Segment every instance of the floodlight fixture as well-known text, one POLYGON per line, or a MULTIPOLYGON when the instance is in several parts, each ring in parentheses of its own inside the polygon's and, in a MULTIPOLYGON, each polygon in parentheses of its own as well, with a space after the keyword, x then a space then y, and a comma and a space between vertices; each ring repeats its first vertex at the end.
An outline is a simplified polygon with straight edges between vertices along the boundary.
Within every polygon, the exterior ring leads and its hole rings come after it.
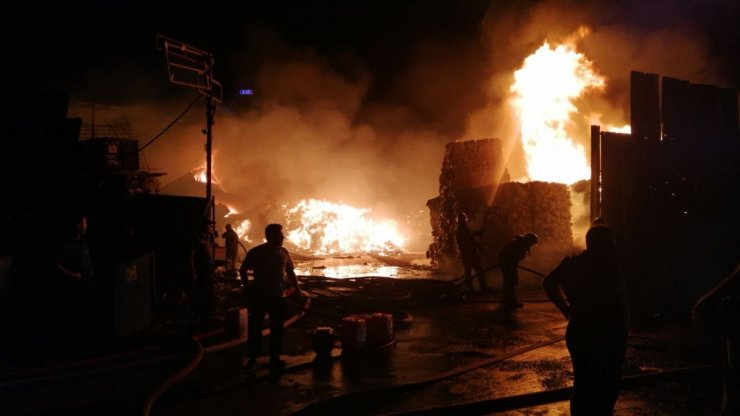
POLYGON ((222 101, 223 93, 222 85, 213 78, 214 57, 210 53, 160 34, 158 34, 156 40, 158 49, 164 51, 167 63, 168 75, 170 82, 192 88, 205 97, 206 105, 206 127, 204 131, 206 138, 206 197, 211 208, 207 215, 211 228, 215 214, 212 193, 212 130, 216 109, 222 101))
POLYGON ((220 103, 223 95, 222 86, 213 76, 214 59, 212 54, 195 47, 162 35, 157 34, 157 48, 165 52, 169 79, 172 83, 194 88, 200 93, 220 103))

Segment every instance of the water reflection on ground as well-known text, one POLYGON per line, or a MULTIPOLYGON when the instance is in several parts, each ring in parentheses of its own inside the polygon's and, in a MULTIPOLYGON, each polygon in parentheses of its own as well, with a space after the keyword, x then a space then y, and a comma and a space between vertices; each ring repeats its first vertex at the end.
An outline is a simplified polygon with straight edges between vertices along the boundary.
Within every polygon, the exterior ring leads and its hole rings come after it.
POLYGON ((339 256, 310 259, 295 259, 297 274, 307 276, 319 276, 335 278, 348 278, 368 276, 373 276, 399 278, 423 278, 432 276, 432 271, 429 260, 425 258, 424 253, 411 253, 394 256, 383 256, 363 255, 339 256))

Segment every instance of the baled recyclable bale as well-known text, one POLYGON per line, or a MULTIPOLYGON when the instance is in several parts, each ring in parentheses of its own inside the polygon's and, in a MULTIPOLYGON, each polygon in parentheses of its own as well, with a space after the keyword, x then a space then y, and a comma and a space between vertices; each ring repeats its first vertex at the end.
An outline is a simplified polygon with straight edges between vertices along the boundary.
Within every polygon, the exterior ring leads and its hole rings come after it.
POLYGON ((496 185, 504 174, 503 154, 500 139, 484 139, 471 141, 456 141, 447 144, 440 175, 440 196, 427 202, 431 217, 433 241, 426 254, 436 266, 448 270, 458 267, 458 253, 455 239, 456 217, 456 209, 464 210, 469 216, 482 218, 496 185))
POLYGON ((570 193, 566 184, 539 182, 530 182, 529 206, 532 223, 531 227, 538 233, 543 244, 551 244, 572 246, 571 217, 570 208, 571 210, 570 193))
POLYGON ((488 209, 484 228, 481 238, 481 250, 483 262, 485 266, 498 264, 498 254, 503 247, 507 243, 516 235, 532 232, 538 234, 540 241, 533 258, 547 258, 544 267, 550 267, 550 258, 569 253, 573 246, 571 229, 570 196, 567 185, 555 183, 537 182, 522 183, 514 182, 500 184, 492 205, 488 209))

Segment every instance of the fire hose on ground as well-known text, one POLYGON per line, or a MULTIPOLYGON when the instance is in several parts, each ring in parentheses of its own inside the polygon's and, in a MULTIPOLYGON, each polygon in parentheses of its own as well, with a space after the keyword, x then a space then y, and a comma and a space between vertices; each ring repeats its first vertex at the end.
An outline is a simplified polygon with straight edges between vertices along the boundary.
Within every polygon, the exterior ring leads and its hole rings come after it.
MULTIPOLYGON (((431 376, 419 381, 394 386, 344 394, 308 406, 294 413, 295 415, 331 413, 332 409, 342 409, 359 399, 370 398, 378 395, 399 393, 415 387, 419 387, 449 378, 549 345, 562 341, 564 337, 560 337, 524 347, 503 355, 483 360, 455 369, 431 376)), ((537 392, 499 398, 438 407, 427 408, 391 414, 398 415, 416 415, 462 413, 468 414, 488 413, 534 406, 568 400, 572 391, 571 387, 537 392)), ((622 389, 628 389, 642 386, 654 381, 665 380, 671 380, 680 377, 715 372, 722 365, 706 365, 708 366, 690 367, 654 373, 625 377, 622 384, 622 389)), ((284 368, 283 373, 301 370, 312 367, 314 363, 313 360, 284 368)), ((215 351, 237 345, 246 340, 239 340, 234 344, 226 343, 211 347, 208 352, 215 351)), ((307 307, 302 310, 301 315, 306 312, 307 307)), ((334 355, 330 358, 337 358, 341 355, 334 355)), ((537 272, 523 268, 538 274, 537 272)))
POLYGON ((518 349, 500 356, 490 358, 478 361, 468 365, 430 376, 418 381, 386 387, 347 393, 342 395, 333 397, 310 405, 292 414, 295 415, 332 414, 332 410, 349 406, 353 402, 360 399, 373 397, 382 394, 387 394, 406 391, 408 389, 434 383, 442 380, 460 375, 467 372, 511 358, 536 349, 562 341, 565 337, 558 337, 518 349))
MULTIPOLYGON (((538 343, 529 345, 502 355, 482 360, 441 373, 432 375, 418 381, 392 386, 347 393, 309 405, 291 414, 297 416, 331 414, 350 408, 356 408, 358 400, 367 400, 376 399, 384 395, 401 395, 411 389, 431 384, 529 352, 564 340, 563 336, 538 343)), ((485 414, 530 407, 569 400, 573 387, 557 389, 456 404, 433 407, 387 414, 387 415, 400 416, 464 414, 485 414)), ((692 377, 697 375, 719 373, 723 366, 719 364, 711 364, 623 377, 620 387, 623 391, 644 386, 654 382, 692 377)))
MULTIPOLYGON (((488 414, 554 403, 569 400, 572 393, 572 386, 558 389, 543 391, 470 402, 426 408, 401 412, 387 413, 384 416, 421 416, 459 414, 488 414)), ((714 375, 719 373, 724 366, 720 364, 697 366, 623 377, 620 384, 620 391, 629 390, 646 386, 652 383, 662 381, 673 381, 694 378, 700 375, 714 375)))
MULTIPOLYGON (((464 299, 463 301, 466 303, 503 303, 502 299, 494 299, 496 300, 488 299, 464 299)), ((524 266, 518 265, 516 266, 523 270, 527 271, 536 275, 544 278, 546 275, 540 272, 524 266)), ((455 289, 465 283, 465 276, 460 276, 451 281, 454 283, 455 289)), ((550 302, 550 300, 545 298, 540 299, 529 299, 519 300, 525 303, 531 303, 550 302)), ((500 265, 493 265, 484 269, 482 273, 500 268, 500 265)), ((480 274, 476 273, 471 275, 471 278, 475 278, 480 274)))

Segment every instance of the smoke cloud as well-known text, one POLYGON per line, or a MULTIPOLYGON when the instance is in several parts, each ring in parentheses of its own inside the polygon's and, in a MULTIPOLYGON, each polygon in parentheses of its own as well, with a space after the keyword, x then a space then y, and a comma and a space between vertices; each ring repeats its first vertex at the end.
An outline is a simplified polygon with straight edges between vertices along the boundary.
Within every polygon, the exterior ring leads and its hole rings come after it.
MULTIPOLYGON (((425 209, 425 202, 436 195, 444 144, 452 140, 499 137, 510 151, 509 170, 513 177, 524 176, 524 163, 516 121, 508 102, 512 75, 525 58, 546 41, 557 42, 573 36, 582 25, 590 28, 590 33, 576 43, 607 82, 606 90, 586 96, 579 105, 589 110, 572 128, 574 136, 589 151, 588 125, 594 122, 591 112, 597 114, 601 123, 628 124, 629 70, 658 73, 699 82, 724 83, 725 63, 711 54, 710 42, 689 18, 692 7, 674 8, 670 2, 628 3, 599 2, 586 6, 582 2, 544 1, 527 7, 494 3, 478 19, 473 29, 446 36, 444 31, 427 30, 402 47, 387 45, 398 53, 389 55, 387 65, 376 47, 370 55, 361 50, 323 48, 290 43, 268 26, 247 31, 242 50, 236 50, 224 65, 237 83, 253 88, 255 95, 238 104, 227 102, 217 113, 214 131, 214 169, 228 202, 267 221, 278 221, 277 208, 304 198, 319 198, 372 209, 375 216, 400 220, 425 209)), ((169 173, 162 179, 163 189, 204 162, 204 114, 200 106, 144 153, 150 167, 169 173)), ((127 105, 115 110, 128 117, 141 141, 154 135, 183 109, 190 98, 127 105)))

